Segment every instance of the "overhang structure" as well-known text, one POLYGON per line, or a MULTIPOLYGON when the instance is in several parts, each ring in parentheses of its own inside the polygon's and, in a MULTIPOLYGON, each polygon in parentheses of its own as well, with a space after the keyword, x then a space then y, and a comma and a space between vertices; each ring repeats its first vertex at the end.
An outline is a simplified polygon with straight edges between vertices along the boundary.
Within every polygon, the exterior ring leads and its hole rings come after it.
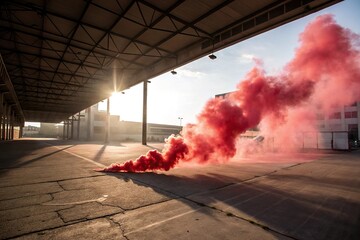
POLYGON ((0 50, 11 85, 2 79, 0 83, 1 91, 9 92, 7 96, 14 106, 14 113, 20 121, 59 122, 110 96, 113 91, 121 91, 187 63, 221 49, 339 2, 341 0, 209 0, 47 0, 2 0, 0 4, 0 50))

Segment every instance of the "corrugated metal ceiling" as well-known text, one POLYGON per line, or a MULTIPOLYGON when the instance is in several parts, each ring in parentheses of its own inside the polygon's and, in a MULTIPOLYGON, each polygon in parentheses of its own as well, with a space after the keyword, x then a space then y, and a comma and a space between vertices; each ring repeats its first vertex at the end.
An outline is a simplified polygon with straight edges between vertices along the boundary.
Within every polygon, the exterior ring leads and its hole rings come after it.
MULTIPOLYGON (((17 97, 27 121, 58 122, 109 96, 113 90, 113 74, 116 70, 116 81, 119 91, 127 88, 212 52, 230 45, 338 2, 338 0, 291 0, 285 1, 257 0, 250 1, 242 0, 186 0, 106 0, 67 0, 57 1, 29 0, 25 1, 15 0, 2 0, 1 5, 1 23, 0 50, 17 97)), ((2 92, 6 91, 4 85, 0 85, 2 92)))

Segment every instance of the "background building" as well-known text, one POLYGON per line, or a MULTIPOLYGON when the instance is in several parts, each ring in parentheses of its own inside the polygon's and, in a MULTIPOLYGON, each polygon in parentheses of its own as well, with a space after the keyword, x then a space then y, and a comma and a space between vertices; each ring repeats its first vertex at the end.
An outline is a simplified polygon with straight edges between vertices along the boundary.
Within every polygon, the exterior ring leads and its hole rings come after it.
POLYGON ((40 129, 40 127, 28 125, 29 126, 24 126, 23 129, 23 137, 39 137, 40 129))
MULTIPOLYGON (((350 105, 338 108, 334 108, 331 115, 325 115, 320 107, 316 113, 317 117, 317 124, 318 132, 314 132, 302 133, 302 148, 313 148, 336 149, 347 149, 359 146, 359 141, 360 131, 359 127, 360 123, 360 100, 350 105)), ((250 129, 241 135, 243 137, 248 137, 252 138, 258 135, 259 133, 257 128, 253 129, 250 129)), ((215 95, 216 98, 225 98, 230 92, 215 95)))
MULTIPOLYGON (((72 117, 63 124, 45 123, 41 123, 40 128, 36 128, 36 131, 32 129, 24 129, 27 137, 46 137, 97 141, 104 141, 106 132, 107 122, 107 112, 99 110, 97 104, 89 108, 72 117)), ((142 138, 142 122, 120 121, 120 116, 110 115, 109 139, 110 141, 133 142, 141 142, 142 138)), ((164 139, 168 137, 172 134, 179 134, 182 128, 183 127, 179 126, 161 124, 147 123, 147 140, 151 142, 164 142, 164 139)))
POLYGON ((317 122, 319 131, 345 131, 349 133, 349 140, 356 141, 354 140, 359 140, 360 133, 359 129, 360 121, 360 100, 348 106, 344 106, 340 108, 335 108, 332 114, 328 116, 324 115, 320 108, 317 114, 317 122))

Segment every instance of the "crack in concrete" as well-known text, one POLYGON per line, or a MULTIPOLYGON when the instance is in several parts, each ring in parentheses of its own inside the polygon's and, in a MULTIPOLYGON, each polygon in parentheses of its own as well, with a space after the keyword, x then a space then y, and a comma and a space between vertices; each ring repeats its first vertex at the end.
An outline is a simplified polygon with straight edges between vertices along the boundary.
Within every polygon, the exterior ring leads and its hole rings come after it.
POLYGON ((67 191, 66 190, 61 184, 60 181, 56 181, 56 182, 63 191, 67 191))
POLYGON ((245 221, 249 223, 259 227, 267 231, 273 232, 280 235, 296 240, 298 240, 298 239, 294 237, 284 233, 271 228, 268 226, 262 224, 258 222, 253 221, 253 220, 242 217, 237 215, 230 212, 227 212, 222 210, 215 207, 211 207, 207 205, 205 205, 205 206, 216 210, 225 214, 230 217, 234 217, 245 221))
MULTIPOLYGON (((42 232, 54 230, 69 226, 85 222, 95 220, 104 218, 105 219, 124 212, 118 212, 101 216, 96 217, 92 218, 83 218, 79 220, 67 221, 69 222, 64 221, 60 214, 57 212, 63 210, 62 208, 61 210, 55 211, 58 215, 58 216, 64 223, 63 225, 54 227, 51 227, 39 230, 29 232, 17 235, 12 236, 7 238, 8 239, 12 239, 22 237, 29 235, 39 233, 37 234, 41 234, 42 232)), ((67 209, 69 209, 68 207, 67 209)))
MULTIPOLYGON (((66 222, 63 218, 61 214, 58 212, 62 210, 57 210, 59 211, 55 211, 57 215, 65 225, 66 222)), ((69 207, 68 209, 70 209, 69 207)))
POLYGON ((120 223, 120 222, 113 221, 115 220, 111 217, 107 217, 107 220, 111 222, 113 224, 119 227, 122 233, 122 235, 125 239, 129 240, 130 239, 126 236, 125 232, 125 229, 123 227, 120 223))
POLYGON ((161 201, 151 203, 142 205, 138 207, 130 208, 126 208, 123 210, 127 211, 131 211, 147 207, 155 205, 166 202, 173 200, 173 198, 171 198, 161 201))
POLYGON ((117 205, 111 204, 104 202, 98 202, 100 205, 105 206, 113 207, 118 208, 123 212, 126 211, 125 209, 117 205))
POLYGON ((75 180, 82 179, 91 178, 107 176, 103 174, 98 174, 100 175, 84 176, 85 177, 68 178, 56 180, 45 181, 41 182, 37 182, 25 184, 19 184, 3 186, 0 186, 0 190, 2 188, 6 188, 15 187, 24 186, 40 184, 51 183, 55 183, 65 181, 75 180))
MULTIPOLYGON (((0 202, 5 201, 14 200, 18 200, 23 198, 32 197, 44 195, 48 195, 53 196, 50 194, 55 193, 59 193, 57 192, 53 192, 51 193, 43 193, 30 195, 22 196, 11 198, 1 199, 0 202)), ((36 204, 32 204, 30 205, 26 205, 29 206, 36 205, 36 204)), ((36 203, 38 204, 40 203, 36 203)))

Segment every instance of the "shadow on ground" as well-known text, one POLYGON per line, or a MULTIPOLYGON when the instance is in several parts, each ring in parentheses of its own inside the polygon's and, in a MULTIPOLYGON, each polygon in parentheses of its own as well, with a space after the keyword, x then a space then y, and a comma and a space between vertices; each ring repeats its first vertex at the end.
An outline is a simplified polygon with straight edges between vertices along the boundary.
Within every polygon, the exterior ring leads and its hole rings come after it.
POLYGON ((238 178, 232 178, 221 173, 195 174, 190 177, 184 176, 171 175, 171 171, 166 173, 128 173, 108 174, 116 177, 130 181, 142 186, 150 187, 156 191, 162 193, 167 192, 197 205, 204 206, 217 210, 233 217, 240 218, 274 232, 296 239, 338 239, 340 235, 342 239, 359 239, 360 233, 360 215, 359 192, 360 180, 358 176, 359 162, 358 151, 353 158, 347 161, 327 160, 304 164, 291 168, 287 168, 262 176, 256 176, 252 179, 244 181, 238 178))

